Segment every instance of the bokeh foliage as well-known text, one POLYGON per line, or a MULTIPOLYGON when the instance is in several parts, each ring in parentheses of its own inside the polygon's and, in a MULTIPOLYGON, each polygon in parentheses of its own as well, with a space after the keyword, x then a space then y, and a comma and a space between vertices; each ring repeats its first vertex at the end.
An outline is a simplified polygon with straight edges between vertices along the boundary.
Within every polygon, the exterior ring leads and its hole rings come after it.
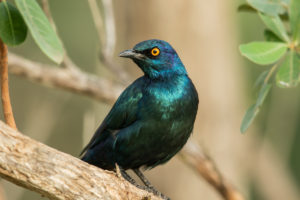
POLYGON ((272 79, 275 78, 277 87, 286 88, 296 87, 299 84, 300 66, 300 1, 296 0, 248 0, 246 4, 241 5, 239 8, 240 11, 247 11, 254 12, 259 15, 260 18, 267 28, 264 33, 265 37, 265 41, 257 41, 246 44, 240 45, 241 54, 253 62, 259 65, 268 65, 269 67, 268 72, 264 71, 258 78, 258 82, 261 88, 259 91, 257 102, 249 107, 245 115, 241 125, 241 132, 244 133, 251 124, 258 113, 261 107, 273 84, 272 79))

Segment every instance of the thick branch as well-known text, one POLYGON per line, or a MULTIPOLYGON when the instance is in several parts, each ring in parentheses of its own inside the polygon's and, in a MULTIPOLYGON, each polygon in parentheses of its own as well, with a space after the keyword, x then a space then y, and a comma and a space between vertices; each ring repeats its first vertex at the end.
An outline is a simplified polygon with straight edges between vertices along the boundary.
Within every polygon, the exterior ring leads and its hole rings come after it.
POLYGON ((97 168, 69 155, 56 150, 43 144, 33 140, 26 136, 17 132, 0 121, 0 176, 16 184, 37 192, 51 199, 67 200, 84 199, 94 200, 99 199, 112 199, 116 200, 131 199, 145 199, 158 200, 159 198, 135 187, 123 179, 118 177, 115 173, 97 168))
MULTIPOLYGON (((63 69, 52 66, 45 65, 28 60, 22 57, 10 54, 9 67, 10 71, 13 74, 22 76, 35 82, 41 83, 45 85, 50 85, 61 88, 81 94, 87 95, 98 100, 108 102, 114 102, 124 88, 123 86, 103 78, 99 78, 95 76, 85 73, 76 68, 77 66, 68 67, 63 69)), ((225 200, 243 200, 242 195, 229 184, 218 171, 216 167, 210 159, 209 159, 199 150, 198 145, 188 143, 181 154, 184 158, 183 160, 194 169, 209 183, 222 195, 225 200)))

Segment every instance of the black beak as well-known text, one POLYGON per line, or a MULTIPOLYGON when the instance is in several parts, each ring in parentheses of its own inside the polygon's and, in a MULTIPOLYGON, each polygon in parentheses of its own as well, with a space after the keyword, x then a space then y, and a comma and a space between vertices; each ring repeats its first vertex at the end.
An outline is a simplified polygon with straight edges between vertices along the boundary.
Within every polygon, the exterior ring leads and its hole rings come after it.
POLYGON ((142 54, 140 53, 139 53, 132 49, 128 49, 130 50, 126 50, 120 53, 119 56, 122 57, 136 59, 142 59, 146 57, 142 54))

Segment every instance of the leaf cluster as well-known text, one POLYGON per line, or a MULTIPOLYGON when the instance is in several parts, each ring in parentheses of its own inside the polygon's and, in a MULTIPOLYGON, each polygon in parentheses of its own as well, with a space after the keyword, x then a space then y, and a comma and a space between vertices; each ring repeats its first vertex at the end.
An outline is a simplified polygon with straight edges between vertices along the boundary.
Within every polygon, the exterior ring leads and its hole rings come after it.
POLYGON ((272 86, 271 79, 275 77, 277 87, 286 88, 296 87, 300 81, 300 0, 247 0, 247 3, 240 6, 238 10, 257 13, 262 21, 266 25, 266 30, 264 31, 265 41, 256 41, 240 45, 240 51, 242 55, 258 65, 269 66, 268 70, 263 72, 259 77, 260 89, 256 103, 250 106, 247 110, 241 125, 241 132, 244 133, 251 124, 258 113, 262 105, 272 86))
POLYGON ((50 23, 43 11, 39 5, 35 0, 15 0, 15 5, 4 0, 0 4, 0 39, 6 44, 10 46, 18 45, 24 42, 26 38, 28 29, 37 44, 44 54, 48 56, 51 60, 57 63, 61 63, 63 59, 64 54, 64 50, 62 44, 50 23))

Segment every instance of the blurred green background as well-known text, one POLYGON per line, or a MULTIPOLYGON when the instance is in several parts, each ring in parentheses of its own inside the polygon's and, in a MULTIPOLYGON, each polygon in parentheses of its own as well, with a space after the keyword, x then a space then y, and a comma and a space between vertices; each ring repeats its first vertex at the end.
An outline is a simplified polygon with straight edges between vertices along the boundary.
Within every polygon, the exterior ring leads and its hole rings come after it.
MULTIPOLYGON (((199 109, 193 137, 206 149, 226 178, 249 200, 300 200, 300 194, 300 123, 300 95, 299 88, 287 89, 273 88, 253 126, 244 135, 240 134, 239 127, 244 113, 249 105, 255 101, 257 89, 253 86, 256 78, 265 68, 251 63, 241 57, 238 50, 238 44, 263 39, 264 26, 257 15, 249 13, 237 13, 237 7, 244 1, 202 0, 167 0, 163 1, 155 0, 148 1, 132 0, 117 1, 113 0, 117 35, 117 45, 114 57, 116 62, 131 74, 131 82, 143 73, 130 61, 122 59, 117 56, 120 51, 130 48, 140 41, 154 38, 166 40, 177 50, 198 90, 200 101, 199 109)), ((104 104, 93 99, 54 88, 45 87, 16 76, 10 76, 10 88, 12 102, 18 128, 23 133, 61 151, 77 156, 103 119, 112 105, 104 104)), ((100 63, 98 56, 101 47, 87 1, 77 0, 49 0, 51 12, 56 25, 58 34, 63 42, 70 57, 84 71, 112 79, 116 78, 112 72, 100 63)), ((222 199, 201 177, 182 163, 176 156, 168 163, 145 173, 160 191, 175 200, 188 199, 202 199, 217 200, 222 199)), ((14 185, 1 179, 4 195, 3 199, 16 200, 28 200, 43 199, 39 195, 14 185)), ((45 63, 51 63, 41 52, 29 36, 23 45, 8 50, 30 59, 45 63)))

